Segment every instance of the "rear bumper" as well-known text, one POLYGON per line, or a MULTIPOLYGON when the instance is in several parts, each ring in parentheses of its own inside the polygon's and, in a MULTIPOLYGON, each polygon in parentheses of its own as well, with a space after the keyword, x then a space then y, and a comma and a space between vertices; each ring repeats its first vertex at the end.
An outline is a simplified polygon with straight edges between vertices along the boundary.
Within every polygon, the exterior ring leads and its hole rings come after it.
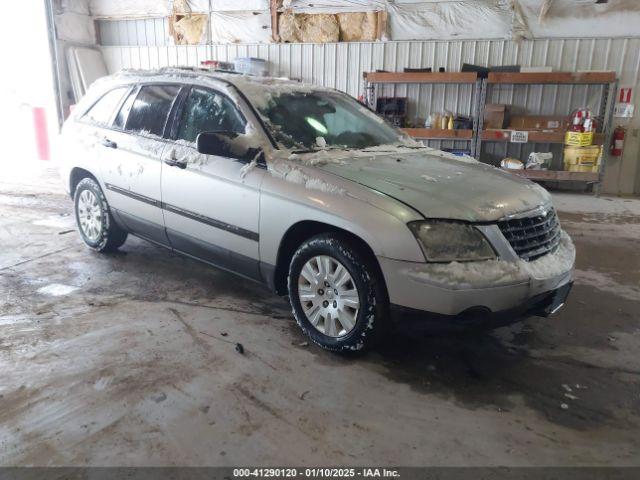
POLYGON ((455 317, 470 311, 493 313, 508 312, 525 312, 554 292, 558 291, 572 282, 575 250, 571 240, 563 231, 559 249, 532 262, 518 261, 513 262, 498 260, 492 261, 443 264, 420 264, 387 259, 379 256, 379 261, 384 275, 391 303, 397 307, 450 317, 455 317))

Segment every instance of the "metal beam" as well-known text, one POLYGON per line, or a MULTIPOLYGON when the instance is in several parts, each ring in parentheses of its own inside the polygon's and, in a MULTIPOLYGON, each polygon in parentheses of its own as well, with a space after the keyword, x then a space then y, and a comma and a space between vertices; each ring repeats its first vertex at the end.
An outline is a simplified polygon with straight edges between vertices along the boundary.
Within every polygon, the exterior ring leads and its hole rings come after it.
POLYGON ((58 132, 59 132, 65 119, 64 112, 64 100, 62 97, 61 76, 58 45, 55 23, 53 0, 43 0, 45 4, 49 45, 51 60, 52 73, 54 81, 54 93, 55 97, 58 122, 58 132))

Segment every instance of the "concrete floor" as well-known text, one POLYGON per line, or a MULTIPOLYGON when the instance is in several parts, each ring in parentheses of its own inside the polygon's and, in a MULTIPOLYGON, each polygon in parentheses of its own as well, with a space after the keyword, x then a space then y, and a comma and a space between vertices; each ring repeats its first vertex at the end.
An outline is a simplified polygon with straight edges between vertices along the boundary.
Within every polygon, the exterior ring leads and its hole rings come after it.
POLYGON ((640 465, 640 249, 640 201, 556 195, 564 227, 572 234, 578 249, 577 283, 568 305, 555 319, 533 319, 487 334, 419 336, 396 332, 383 347, 360 358, 343 358, 307 345, 291 317, 286 302, 260 287, 131 237, 119 254, 98 255, 83 247, 73 225, 70 200, 64 196, 52 170, 34 169, 0 177, 0 465, 6 465, 514 465, 640 465), (244 356, 235 351, 235 342, 244 344, 244 356))

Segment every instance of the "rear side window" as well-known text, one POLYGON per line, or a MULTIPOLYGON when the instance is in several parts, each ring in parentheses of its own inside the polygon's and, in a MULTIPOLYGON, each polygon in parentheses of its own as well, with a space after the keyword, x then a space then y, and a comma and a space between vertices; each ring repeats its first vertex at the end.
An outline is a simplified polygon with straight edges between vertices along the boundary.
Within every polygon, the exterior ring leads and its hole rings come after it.
POLYGON ((129 95, 122 105, 114 121, 113 126, 119 128, 124 129, 125 122, 127 118, 133 104, 136 98, 137 93, 137 89, 133 89, 133 91, 129 95))
POLYGON ((108 125, 115 110, 128 87, 121 87, 112 90, 103 95, 89 110, 84 116, 85 119, 94 123, 107 126, 108 125))
POLYGON ((226 96, 207 89, 194 88, 190 92, 185 102, 177 138, 191 142, 195 142, 198 134, 202 132, 219 132, 224 131, 240 133, 245 133, 245 120, 233 104, 226 96))
POLYGON ((158 136, 162 136, 165 124, 172 105, 181 87, 174 85, 152 85, 141 88, 131 107, 126 123, 125 130, 135 132, 141 132, 150 133, 158 136))

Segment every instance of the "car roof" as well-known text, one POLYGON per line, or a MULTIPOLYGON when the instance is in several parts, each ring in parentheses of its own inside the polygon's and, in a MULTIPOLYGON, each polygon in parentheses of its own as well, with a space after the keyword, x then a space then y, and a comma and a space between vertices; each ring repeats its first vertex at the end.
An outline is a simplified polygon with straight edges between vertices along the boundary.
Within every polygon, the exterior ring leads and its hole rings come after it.
POLYGON ((195 82, 220 86, 220 84, 233 85, 247 97, 254 105, 259 107, 270 95, 288 92, 308 92, 322 90, 332 90, 325 87, 303 83, 286 78, 270 77, 261 77, 243 74, 236 72, 213 70, 195 67, 165 67, 160 69, 144 70, 134 69, 124 70, 99 80, 95 84, 132 83, 157 82, 166 81, 184 83, 195 82))

